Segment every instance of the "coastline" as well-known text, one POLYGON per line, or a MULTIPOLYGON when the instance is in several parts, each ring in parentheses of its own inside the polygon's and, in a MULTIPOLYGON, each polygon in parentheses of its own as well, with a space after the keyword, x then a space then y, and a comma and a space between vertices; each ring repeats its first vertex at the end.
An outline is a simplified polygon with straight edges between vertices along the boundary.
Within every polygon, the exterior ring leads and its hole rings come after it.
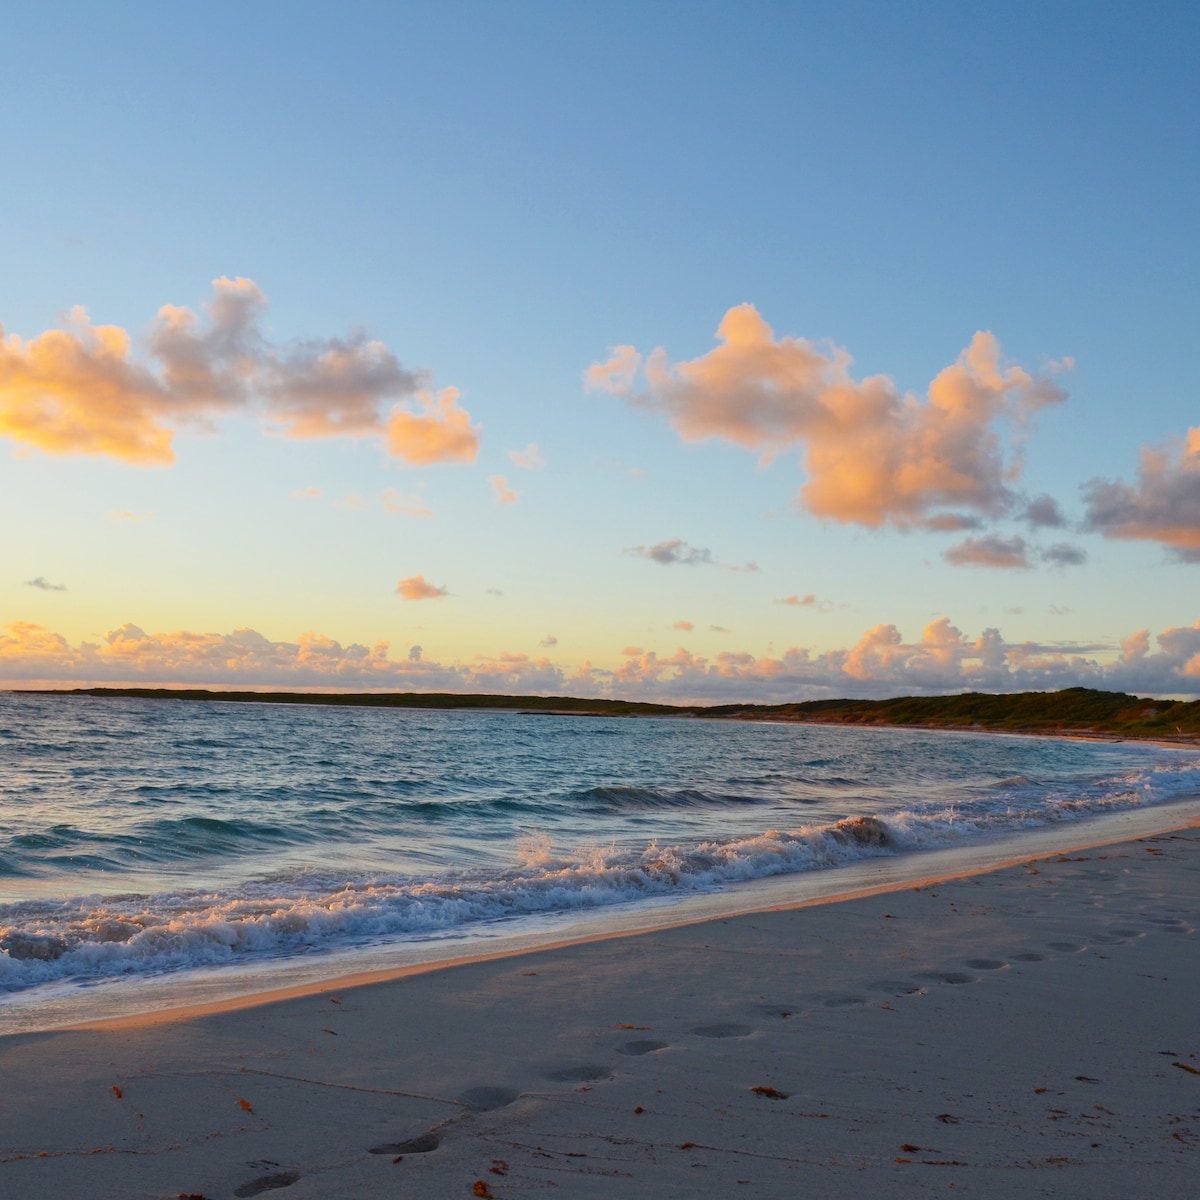
POLYGON ((1062 1196, 1189 1195, 1200 1154, 1200 1050, 1193 1017, 1200 962, 1194 946, 1200 921, 1200 833, 1191 804, 1180 830, 1109 841, 1060 837, 1060 848, 979 873, 732 915, 411 972, 385 980, 329 983, 267 1002, 0 1039, 6 1088, 0 1102, 0 1195, 244 1197, 287 1187, 289 1197, 529 1195, 556 1187, 582 1197, 632 1194, 711 1196, 812 1187, 829 1196, 922 1196, 951 1184, 969 1196, 1005 1196, 1048 1187, 1062 1196))
POLYGON ((428 941, 404 941, 368 950, 360 949, 244 967, 201 968, 178 974, 110 981, 86 990, 66 988, 15 993, 0 1006, 0 1037, 62 1029, 129 1028, 251 1008, 328 991, 385 982, 474 963, 492 963, 517 956, 765 913, 832 904, 962 879, 1050 857, 1090 850, 1140 837, 1156 836, 1200 825, 1200 796, 1148 808, 1127 810, 995 836, 973 838, 960 845, 860 860, 843 866, 754 879, 719 890, 648 904, 621 905, 530 922, 522 930, 428 941))
POLYGON ((125 699, 509 712, 529 716, 600 716, 682 718, 866 728, 898 728, 975 733, 996 732, 1032 736, 1059 736, 1078 739, 1149 741, 1164 745, 1200 746, 1200 701, 1161 700, 1079 687, 1050 692, 998 693, 960 693, 922 697, 904 696, 883 700, 832 699, 776 704, 671 704, 617 699, 473 693, 251 691, 186 688, 97 686, 68 689, 12 689, 12 695, 74 699, 125 699))

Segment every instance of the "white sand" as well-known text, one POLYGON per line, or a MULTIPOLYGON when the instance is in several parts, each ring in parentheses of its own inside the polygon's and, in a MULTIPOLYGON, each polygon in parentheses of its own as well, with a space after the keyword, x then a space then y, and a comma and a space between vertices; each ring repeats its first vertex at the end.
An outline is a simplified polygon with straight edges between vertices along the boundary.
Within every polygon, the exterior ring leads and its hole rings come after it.
POLYGON ((1200 1193, 1200 829, 1194 827, 928 885, 588 942, 432 970, 354 987, 322 985, 302 996, 200 1014, 143 1016, 105 1027, 0 1038, 0 1198, 74 1198, 278 1195, 282 1200, 460 1196, 849 1197, 968 1196, 1193 1197, 1200 1193))

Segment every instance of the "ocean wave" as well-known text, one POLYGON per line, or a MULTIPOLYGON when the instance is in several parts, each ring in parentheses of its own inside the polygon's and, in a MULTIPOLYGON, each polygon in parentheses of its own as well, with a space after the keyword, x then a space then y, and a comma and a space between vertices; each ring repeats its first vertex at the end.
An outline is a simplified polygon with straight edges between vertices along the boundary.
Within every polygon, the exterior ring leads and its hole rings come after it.
POLYGON ((507 866, 454 871, 423 877, 295 869, 220 890, 183 890, 145 895, 34 900, 0 906, 0 989, 15 990, 53 981, 101 979, 376 943, 457 933, 466 936, 482 924, 548 913, 562 913, 712 890, 769 876, 836 868, 865 858, 951 846, 981 835, 1038 826, 1144 804, 1157 798, 1145 772, 1132 772, 1087 796, 1068 792, 1027 808, 1011 803, 916 806, 882 816, 866 813, 835 821, 690 844, 593 847, 562 851, 544 834, 526 839, 507 866))
POLYGON ((715 794, 696 789, 665 790, 627 786, 599 786, 572 793, 566 797, 564 802, 578 811, 594 815, 616 815, 627 812, 661 810, 675 810, 699 808, 748 806, 766 802, 765 798, 741 795, 715 794))

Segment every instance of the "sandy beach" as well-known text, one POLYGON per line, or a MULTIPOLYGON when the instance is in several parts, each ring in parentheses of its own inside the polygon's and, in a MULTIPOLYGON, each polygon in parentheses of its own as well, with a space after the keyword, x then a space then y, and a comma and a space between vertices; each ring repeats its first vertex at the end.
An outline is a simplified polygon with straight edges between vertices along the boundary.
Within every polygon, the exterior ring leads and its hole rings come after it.
POLYGON ((1200 1157, 1200 953, 1200 827, 1189 827, 1068 853, 1047 853, 1000 869, 862 895, 430 969, 355 986, 325 984, 267 1003, 137 1017, 97 1027, 17 1035, 0 1040, 0 1197, 316 1197, 737 1196, 1193 1196, 1200 1157))

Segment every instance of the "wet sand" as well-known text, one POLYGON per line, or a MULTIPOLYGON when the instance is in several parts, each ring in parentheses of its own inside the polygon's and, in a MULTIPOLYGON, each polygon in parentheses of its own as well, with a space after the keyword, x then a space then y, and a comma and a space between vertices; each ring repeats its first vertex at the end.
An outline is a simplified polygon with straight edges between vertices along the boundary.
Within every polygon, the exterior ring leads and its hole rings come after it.
POLYGON ((314 985, 289 997, 0 1039, 0 1197, 320 1197, 737 1196, 1194 1196, 1200 1159, 1200 828, 1190 827, 1094 847, 1057 854, 949 879, 750 913, 429 969, 371 982, 314 985))

